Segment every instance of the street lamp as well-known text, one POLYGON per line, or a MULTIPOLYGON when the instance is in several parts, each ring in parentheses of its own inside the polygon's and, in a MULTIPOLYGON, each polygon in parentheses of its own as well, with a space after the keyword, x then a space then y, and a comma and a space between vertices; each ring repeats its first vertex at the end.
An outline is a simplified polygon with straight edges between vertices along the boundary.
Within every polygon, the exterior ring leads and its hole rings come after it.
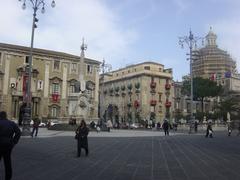
MULTIPOLYGON (((37 27, 36 23, 38 22, 37 13, 37 12, 41 7, 41 12, 44 13, 45 13, 45 4, 44 0, 29 0, 30 4, 32 5, 33 11, 33 19, 32 28, 31 41, 30 54, 28 70, 27 74, 28 76, 28 80, 26 92, 26 97, 24 97, 24 99, 26 102, 26 106, 24 111, 22 135, 30 135, 30 130, 31 112, 31 82, 32 64, 33 49, 34 37, 34 31, 37 27)), ((28 0, 20 0, 18 1, 23 2, 22 7, 23 10, 27 9, 26 8, 26 1, 28 0)), ((52 0, 51 6, 54 8, 56 4, 54 0, 52 0)))
POLYGON ((193 35, 191 30, 190 29, 189 36, 187 36, 179 37, 179 46, 180 44, 182 48, 184 48, 184 44, 187 44, 190 50, 190 53, 186 55, 188 55, 190 56, 189 61, 190 59, 190 80, 191 84, 190 101, 190 133, 191 131, 191 125, 193 118, 193 78, 192 69, 193 57, 192 59, 193 53, 192 55, 193 51, 193 45, 196 50, 197 46, 197 42, 200 40, 202 40, 202 43, 204 43, 204 38, 200 37, 196 37, 193 35))
MULTIPOLYGON (((101 86, 102 87, 101 90, 102 88, 101 92, 104 93, 103 90, 104 92, 104 77, 105 73, 111 71, 112 67, 110 64, 105 63, 105 59, 103 59, 103 62, 101 64, 100 69, 101 67, 102 76, 101 81, 102 79, 101 86)), ((105 110, 104 100, 104 97, 100 94, 100 101, 102 101, 98 104, 102 104, 103 108, 105 114, 106 111, 105 110)), ((100 112, 100 121, 102 116, 103 116, 103 115, 102 111, 103 112, 102 110, 101 112, 102 108, 99 108, 100 112)))

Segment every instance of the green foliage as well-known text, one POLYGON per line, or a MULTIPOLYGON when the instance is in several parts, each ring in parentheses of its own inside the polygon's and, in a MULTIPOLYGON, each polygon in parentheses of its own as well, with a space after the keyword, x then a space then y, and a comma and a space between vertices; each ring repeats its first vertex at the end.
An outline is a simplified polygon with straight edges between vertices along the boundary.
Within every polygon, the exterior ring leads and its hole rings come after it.
POLYGON ((190 96, 191 87, 190 78, 189 76, 185 76, 181 79, 183 79, 183 85, 181 91, 182 94, 185 95, 190 96))
POLYGON ((229 98, 226 98, 221 101, 216 108, 218 111, 219 116, 223 118, 223 120, 227 121, 227 113, 229 112, 231 115, 231 120, 234 116, 238 116, 240 112, 240 106, 239 102, 236 98, 232 98, 233 97, 229 98), (238 115, 233 115, 236 114, 238 115))
POLYGON ((203 99, 205 97, 215 97, 221 94, 222 90, 222 86, 217 84, 216 82, 208 79, 204 79, 200 77, 197 77, 193 79, 193 90, 194 98, 197 99, 203 99))
MULTIPOLYGON (((203 110, 203 104, 204 98, 209 97, 216 97, 220 95, 223 91, 223 89, 221 85, 217 85, 217 83, 208 79, 206 79, 199 77, 195 77, 197 78, 193 78, 193 99, 201 101, 202 108, 203 110)), ((183 79, 183 84, 182 91, 181 89, 182 94, 190 96, 191 85, 189 76, 184 76, 183 79)))

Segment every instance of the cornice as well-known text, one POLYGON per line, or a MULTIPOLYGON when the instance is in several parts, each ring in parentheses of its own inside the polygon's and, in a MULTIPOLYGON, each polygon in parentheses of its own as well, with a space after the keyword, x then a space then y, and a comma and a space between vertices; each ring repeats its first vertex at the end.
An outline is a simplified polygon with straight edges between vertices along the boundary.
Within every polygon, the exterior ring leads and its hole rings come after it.
MULTIPOLYGON (((33 55, 36 56, 43 56, 44 58, 57 59, 68 59, 74 61, 80 61, 80 56, 72 55, 67 53, 50 50, 43 49, 37 48, 33 48, 33 55)), ((0 51, 14 52, 16 53, 25 54, 29 54, 30 50, 30 48, 28 47, 18 45, 14 45, 10 44, 0 43, 0 51)), ((85 58, 86 63, 88 63, 100 65, 102 63, 99 61, 88 58, 85 58)))

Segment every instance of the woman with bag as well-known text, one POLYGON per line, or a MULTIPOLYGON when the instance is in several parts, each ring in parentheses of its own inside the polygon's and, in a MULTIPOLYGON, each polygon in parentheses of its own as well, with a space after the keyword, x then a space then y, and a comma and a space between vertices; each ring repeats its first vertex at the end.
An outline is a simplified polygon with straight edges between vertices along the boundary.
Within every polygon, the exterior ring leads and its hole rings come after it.
POLYGON ((88 138, 87 138, 89 131, 88 127, 86 126, 86 122, 83 120, 82 120, 79 126, 76 131, 75 139, 77 140, 77 157, 80 157, 81 155, 81 148, 84 148, 85 149, 85 153, 87 157, 89 152, 88 147, 88 138))

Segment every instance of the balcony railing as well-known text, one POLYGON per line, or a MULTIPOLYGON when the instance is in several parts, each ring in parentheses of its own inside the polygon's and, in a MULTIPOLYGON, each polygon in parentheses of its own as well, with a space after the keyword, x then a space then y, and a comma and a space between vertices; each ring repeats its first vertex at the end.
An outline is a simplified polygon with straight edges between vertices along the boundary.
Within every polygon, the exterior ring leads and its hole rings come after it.
POLYGON ((170 101, 166 101, 165 105, 167 108, 171 107, 171 102, 170 101))
POLYGON ((150 86, 152 89, 155 88, 156 88, 156 82, 152 82, 151 81, 150 86))

